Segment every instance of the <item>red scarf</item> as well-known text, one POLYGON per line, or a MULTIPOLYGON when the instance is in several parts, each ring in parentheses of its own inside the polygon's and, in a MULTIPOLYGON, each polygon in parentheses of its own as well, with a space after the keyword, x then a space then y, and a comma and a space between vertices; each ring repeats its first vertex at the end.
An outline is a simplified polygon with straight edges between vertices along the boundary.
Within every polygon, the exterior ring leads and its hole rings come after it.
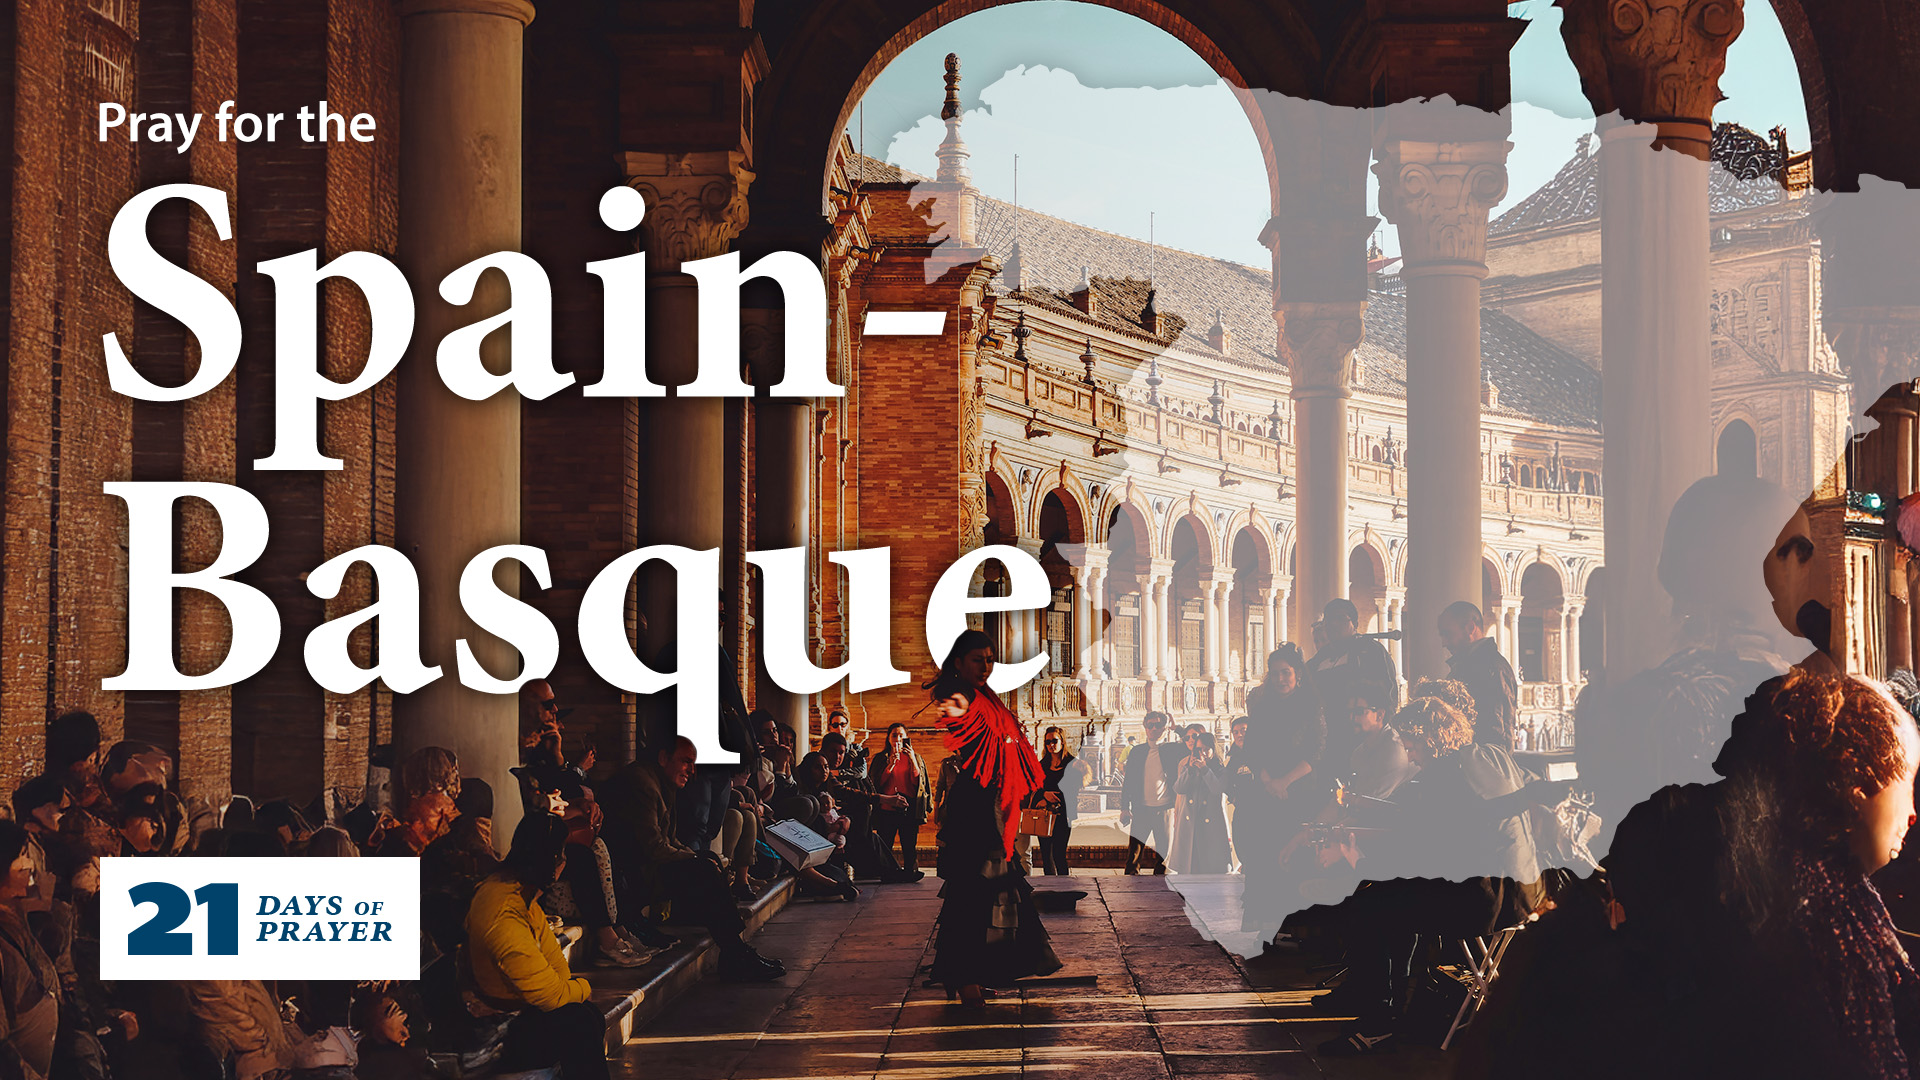
POLYGON ((1005 820, 1004 845, 1007 858, 1012 858, 1018 833, 1020 806, 1029 795, 1041 788, 1043 781, 1038 758, 1019 721, 991 689, 983 687, 974 695, 968 711, 957 718, 940 713, 946 748, 960 759, 960 768, 987 790, 999 785, 999 802, 1005 820))

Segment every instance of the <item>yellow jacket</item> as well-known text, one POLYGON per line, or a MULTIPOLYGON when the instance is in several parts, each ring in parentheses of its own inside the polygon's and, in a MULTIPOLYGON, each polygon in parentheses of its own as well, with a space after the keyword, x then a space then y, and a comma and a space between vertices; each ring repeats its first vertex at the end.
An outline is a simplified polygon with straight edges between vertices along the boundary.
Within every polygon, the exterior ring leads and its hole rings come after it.
POLYGON ((585 979, 573 976, 539 905, 525 896, 520 882, 495 873, 480 884, 467 913, 466 928, 471 969, 478 992, 497 1005, 526 1005, 546 1012, 589 998, 591 988, 585 979))

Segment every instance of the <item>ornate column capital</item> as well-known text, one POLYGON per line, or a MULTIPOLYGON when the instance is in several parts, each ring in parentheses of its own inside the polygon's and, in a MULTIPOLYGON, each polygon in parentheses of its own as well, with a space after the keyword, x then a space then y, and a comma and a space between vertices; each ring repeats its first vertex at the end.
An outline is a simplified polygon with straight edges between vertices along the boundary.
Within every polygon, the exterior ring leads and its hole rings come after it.
POLYGON ((717 256, 726 252, 748 223, 747 192, 756 175, 744 166, 745 155, 738 151, 700 151, 684 153, 629 152, 620 156, 628 184, 642 193, 648 206, 641 228, 648 252, 658 261, 658 269, 666 273, 677 269, 681 262, 717 256))
POLYGON ((1373 168, 1379 182, 1379 204, 1384 216, 1398 228, 1406 277, 1427 274, 1465 274, 1484 278, 1489 212, 1506 194, 1508 183, 1506 160, 1512 144, 1503 138, 1456 142, 1392 139, 1385 143, 1373 168))
POLYGON ((1320 303, 1282 303, 1276 304, 1275 315, 1281 326, 1282 345, 1291 375, 1290 395, 1295 401, 1309 397, 1347 397, 1354 379, 1353 353, 1364 337, 1364 302, 1320 303))
POLYGON ((1585 93, 1597 116, 1618 111, 1626 121, 1659 125, 1656 146, 1666 145, 1704 160, 1708 158, 1713 109, 1722 96, 1718 84, 1725 67, 1728 48, 1744 27, 1743 0, 1556 0, 1565 13, 1561 32, 1585 93))

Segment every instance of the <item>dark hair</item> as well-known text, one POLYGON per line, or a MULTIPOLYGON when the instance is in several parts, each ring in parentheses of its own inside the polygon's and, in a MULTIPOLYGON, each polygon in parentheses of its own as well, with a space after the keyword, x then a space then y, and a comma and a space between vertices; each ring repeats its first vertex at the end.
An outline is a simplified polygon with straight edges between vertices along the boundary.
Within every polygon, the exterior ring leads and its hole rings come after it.
POLYGON ((153 744, 128 740, 123 740, 110 746, 100 772, 103 780, 108 780, 125 770, 134 757, 151 753, 165 753, 161 749, 153 744))
POLYGON ((1437 622, 1442 625, 1459 625, 1468 626, 1483 632, 1487 625, 1485 616, 1478 606, 1469 601, 1462 600, 1451 603, 1440 612, 1437 622))
POLYGON ((47 771, 56 773, 67 770, 75 763, 91 757, 98 751, 102 741, 101 731, 97 720, 89 711, 71 711, 58 716, 49 724, 46 735, 46 757, 47 771))
POLYGON ((1171 718, 1169 714, 1162 710, 1152 710, 1143 715, 1142 721, 1143 728, 1146 724, 1153 722, 1157 718, 1162 724, 1171 724, 1171 718))
POLYGON ((462 779, 460 793, 454 800, 460 816, 467 817, 492 818, 494 808, 494 794, 491 785, 482 779, 470 777, 462 779))
POLYGON ((15 822, 0 820, 0 873, 8 870, 27 848, 30 838, 24 827, 15 822))
POLYGON ((306 845, 305 855, 315 857, 358 857, 361 853, 352 838, 344 829, 334 825, 326 825, 313 832, 306 845))
POLYGON ((1203 729, 1193 733, 1202 746, 1207 750, 1211 752, 1216 750, 1216 736, 1211 732, 1203 729))
POLYGON ((885 733, 889 740, 893 731, 898 729, 905 733, 908 731, 906 724, 899 722, 894 722, 888 726, 885 733))
POLYGON ((11 803, 15 820, 24 824, 38 808, 51 804, 57 804, 67 799, 67 790, 63 781, 59 776, 49 773, 29 779, 12 793, 11 803))
POLYGON ((845 736, 834 732, 829 732, 820 739, 819 750, 823 755, 827 753, 830 746, 846 749, 850 743, 845 736))
POLYGON ((1277 647, 1269 654, 1267 670, 1262 682, 1262 687, 1271 682, 1274 670, 1282 664, 1294 670, 1297 681, 1303 686, 1307 683, 1309 670, 1307 661, 1298 645, 1288 642, 1277 647))
POLYGON ((545 890, 555 879, 555 874, 564 856, 568 827, 563 819, 547 813, 530 813, 522 819, 514 831, 509 851, 501 868, 531 890, 545 890))
POLYGON ((255 815, 255 827, 262 831, 272 832, 281 827, 285 827, 296 836, 304 832, 310 833, 312 828, 288 799, 276 799, 259 807, 255 815))
POLYGON ((1359 622, 1359 615, 1358 610, 1351 600, 1344 598, 1334 598, 1325 604, 1322 611, 1322 620, 1330 622, 1337 617, 1357 627, 1359 622))
POLYGON ((276 833, 254 831, 228 833, 225 854, 232 857, 279 857, 286 855, 286 847, 280 836, 276 833))
POLYGON ((1243 715, 1232 717, 1229 723, 1229 731, 1236 726, 1246 725, 1251 728, 1251 720, 1249 716, 1243 715))
POLYGON ((924 685, 931 688, 931 698, 936 701, 944 700, 958 693, 971 702, 976 688, 959 675, 959 666, 966 656, 975 651, 982 649, 993 650, 993 642, 987 634, 979 630, 967 629, 956 638, 941 666, 941 670, 935 678, 924 685))

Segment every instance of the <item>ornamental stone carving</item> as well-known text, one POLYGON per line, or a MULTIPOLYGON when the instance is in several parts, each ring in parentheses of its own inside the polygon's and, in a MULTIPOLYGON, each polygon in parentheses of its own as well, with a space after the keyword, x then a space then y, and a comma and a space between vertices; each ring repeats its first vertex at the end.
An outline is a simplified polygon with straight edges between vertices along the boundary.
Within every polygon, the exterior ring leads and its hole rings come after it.
POLYGON ((1428 142, 1400 139, 1387 143, 1373 169, 1379 181, 1379 203, 1384 216, 1398 228, 1406 276, 1428 273, 1470 273, 1484 278, 1489 212, 1506 195, 1508 180, 1505 161, 1512 144, 1502 139, 1464 142, 1428 142))
POLYGON ((628 153, 623 156, 627 182, 645 197, 648 209, 640 229, 655 272, 670 272, 686 261, 712 257, 725 253, 748 224, 747 192, 756 174, 744 166, 744 155, 734 150, 684 153, 628 153))
POLYGON ((1284 303, 1276 306, 1276 315, 1282 323, 1282 338, 1291 375, 1291 396, 1296 399, 1329 394, 1346 396, 1354 380, 1354 351, 1364 337, 1364 302, 1341 303, 1284 303))
MULTIPOLYGON (((1743 0, 1557 0, 1564 13, 1562 34, 1586 95, 1598 116, 1617 111, 1627 120, 1639 122, 1679 122, 1710 127, 1713 108, 1721 97, 1718 81, 1725 69, 1727 49, 1744 26, 1743 0)), ((1710 130, 1696 133, 1701 145, 1675 146, 1704 159, 1710 130)))

